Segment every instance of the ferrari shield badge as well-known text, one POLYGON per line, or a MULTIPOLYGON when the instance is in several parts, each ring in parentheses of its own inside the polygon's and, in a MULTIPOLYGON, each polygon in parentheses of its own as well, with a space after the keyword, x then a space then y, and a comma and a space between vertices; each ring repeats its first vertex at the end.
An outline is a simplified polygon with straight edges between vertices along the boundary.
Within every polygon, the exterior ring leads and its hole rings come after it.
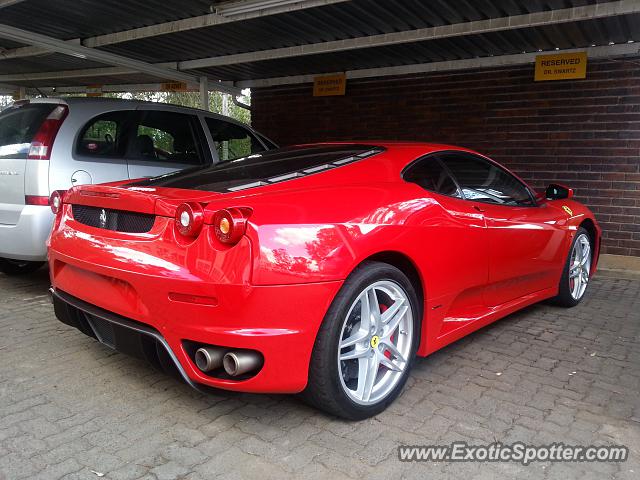
POLYGON ((571 216, 573 215, 573 213, 571 209, 567 206, 564 206, 562 207, 567 214, 571 216))

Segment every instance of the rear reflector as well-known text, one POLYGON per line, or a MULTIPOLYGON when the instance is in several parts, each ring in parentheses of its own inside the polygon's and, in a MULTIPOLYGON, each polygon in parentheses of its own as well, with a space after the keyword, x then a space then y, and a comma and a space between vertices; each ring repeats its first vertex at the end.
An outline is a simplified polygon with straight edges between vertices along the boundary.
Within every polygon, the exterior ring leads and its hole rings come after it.
POLYGON ((89 191, 81 190, 80 193, 81 196, 103 197, 108 198, 118 198, 121 196, 120 195, 116 193, 112 193, 95 191, 89 191))
POLYGON ((25 197, 25 205, 50 206, 49 205, 49 197, 47 196, 36 196, 28 195, 26 196, 25 197))
POLYGON ((218 299, 215 297, 201 296, 195 295, 170 292, 167 297, 172 301, 186 303, 190 303, 199 305, 218 306, 218 299))
POLYGON ((28 159, 45 160, 49 160, 53 144, 61 125, 68 113, 68 107, 64 105, 59 105, 52 111, 44 121, 33 138, 27 157, 28 159))

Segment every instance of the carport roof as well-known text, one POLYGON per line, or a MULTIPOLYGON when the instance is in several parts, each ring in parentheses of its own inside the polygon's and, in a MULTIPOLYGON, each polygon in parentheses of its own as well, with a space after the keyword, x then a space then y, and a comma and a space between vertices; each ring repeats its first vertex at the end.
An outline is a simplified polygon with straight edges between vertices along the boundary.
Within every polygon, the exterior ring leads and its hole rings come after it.
POLYGON ((83 91, 87 85, 110 85, 112 89, 143 88, 174 80, 195 85, 200 77, 208 77, 210 89, 227 88, 307 81, 316 73, 346 72, 353 77, 529 62, 537 52, 587 48, 591 57, 637 55, 640 38, 640 0, 599 1, 595 0, 304 0, 237 0, 225 1, 183 0, 175 3, 162 0, 132 0, 125 2, 113 0, 0 0, 0 89, 8 93, 20 87, 45 89, 56 86, 61 91, 83 91))

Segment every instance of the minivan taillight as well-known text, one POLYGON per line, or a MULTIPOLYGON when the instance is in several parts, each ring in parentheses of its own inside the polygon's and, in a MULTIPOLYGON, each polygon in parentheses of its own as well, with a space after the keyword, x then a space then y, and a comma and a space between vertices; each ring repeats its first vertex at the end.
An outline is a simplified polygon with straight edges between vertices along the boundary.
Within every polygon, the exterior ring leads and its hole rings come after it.
POLYGON ((49 160, 53 144, 56 136, 62 124, 68 113, 68 107, 64 105, 57 105, 54 109, 47 117, 41 125, 31 142, 28 154, 26 159, 49 160))
POLYGON ((49 206, 50 204, 50 197, 48 196, 42 196, 26 195, 25 198, 25 205, 45 206, 49 206))

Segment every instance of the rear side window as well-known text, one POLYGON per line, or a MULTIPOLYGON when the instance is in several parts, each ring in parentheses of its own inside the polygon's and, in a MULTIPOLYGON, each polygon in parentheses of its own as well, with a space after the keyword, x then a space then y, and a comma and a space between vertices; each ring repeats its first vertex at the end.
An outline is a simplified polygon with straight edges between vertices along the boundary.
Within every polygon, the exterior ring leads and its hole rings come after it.
POLYGON ((435 156, 432 155, 419 160, 408 167, 403 175, 404 180, 408 182, 415 183, 426 190, 448 196, 461 197, 460 193, 453 179, 440 162, 435 156))
POLYGON ((203 160, 195 128, 196 117, 190 115, 173 112, 157 111, 142 111, 135 127, 135 135, 128 150, 127 157, 132 159, 147 160, 159 163, 175 163, 193 165, 201 165, 203 160))
POLYGON ((29 151, 31 141, 46 118, 53 110, 57 106, 54 104, 27 104, 8 108, 0 113, 0 158, 13 159, 26 159, 29 151))
POLYGON ((226 161, 248 156, 266 150, 259 140, 246 129, 236 124, 213 118, 206 118, 206 123, 209 129, 216 150, 220 161, 226 161))
POLYGON ((449 154, 442 154, 440 158, 453 175, 460 186, 465 199, 474 201, 515 206, 534 206, 535 204, 527 187, 513 175, 493 164, 483 159, 470 154, 462 154, 453 153, 449 154))
POLYGON ((103 157, 122 158, 125 154, 128 137, 128 127, 131 120, 131 115, 135 115, 135 111, 132 110, 128 111, 116 111, 103 114, 96 117, 89 122, 81 133, 77 150, 79 154, 95 157, 103 157))

